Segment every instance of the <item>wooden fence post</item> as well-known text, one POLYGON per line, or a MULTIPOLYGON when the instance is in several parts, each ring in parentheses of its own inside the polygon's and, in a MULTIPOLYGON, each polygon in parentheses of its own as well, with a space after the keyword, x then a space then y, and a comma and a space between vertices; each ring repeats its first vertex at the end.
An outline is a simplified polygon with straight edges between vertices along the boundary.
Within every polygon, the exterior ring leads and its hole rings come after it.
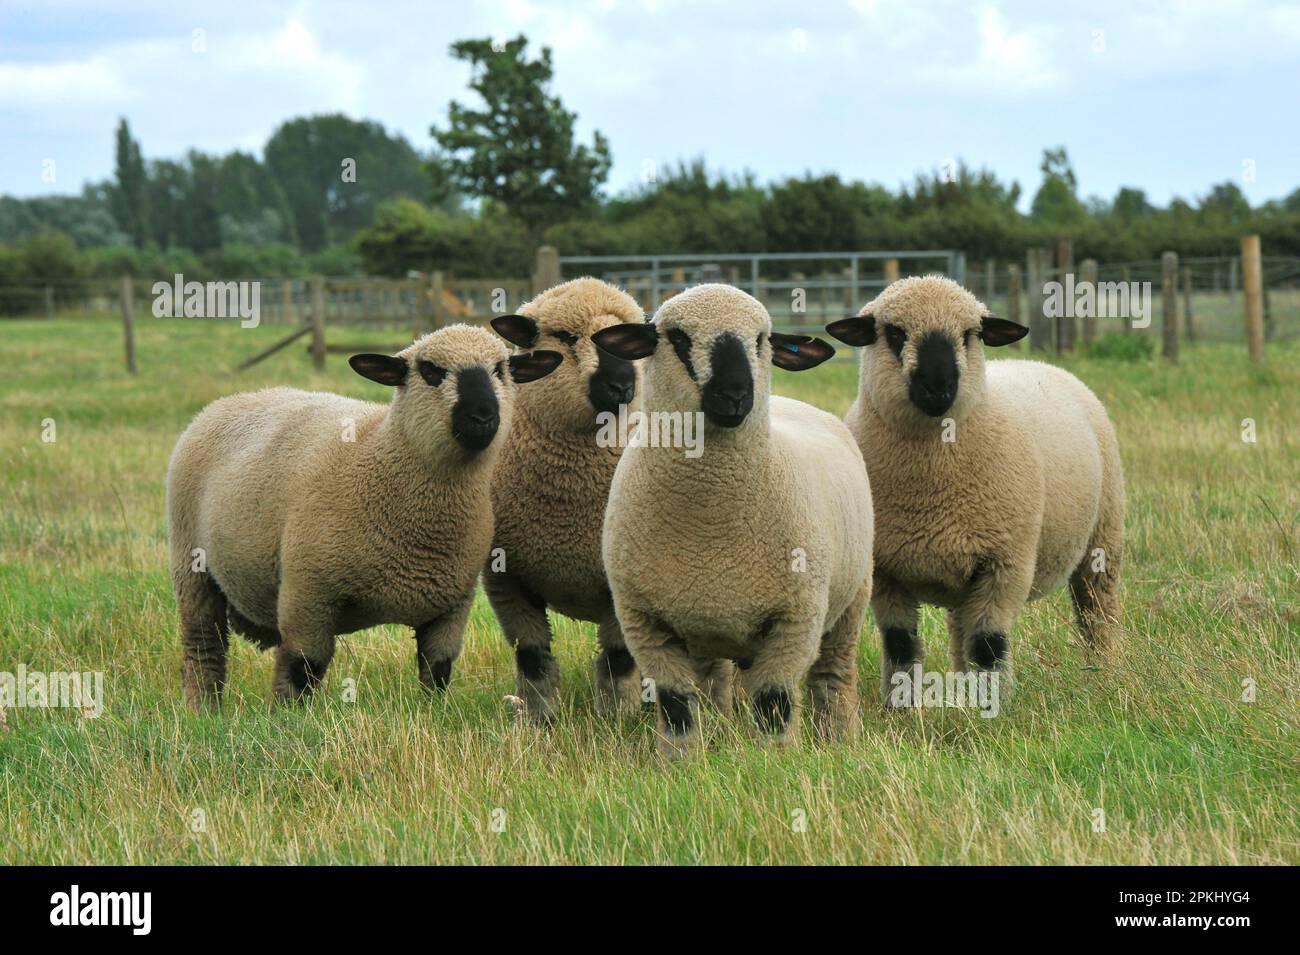
MULTIPOLYGON (((1073 315, 1073 302, 1066 301, 1056 321, 1057 327, 1056 349, 1058 353, 1071 351, 1075 349, 1077 320, 1073 315)), ((1074 273, 1073 247, 1072 238, 1067 235, 1058 235, 1055 244, 1055 254, 1056 280, 1064 287, 1067 282, 1067 275, 1074 273)))
POLYGON ((1178 305, 1177 296, 1178 256, 1176 252, 1168 251, 1162 254, 1162 356, 1172 362, 1177 362, 1179 349, 1178 334, 1178 305))
POLYGON ((311 322, 312 334, 311 351, 313 363, 316 370, 324 370, 326 350, 324 310, 325 306, 324 278, 317 276, 312 279, 311 286, 311 322))
POLYGON ((292 286, 293 280, 289 278, 285 278, 281 283, 281 290, 282 310, 281 321, 287 323, 291 321, 292 311, 292 286))
POLYGON ((46 285, 44 289, 45 310, 47 320, 53 320, 55 316, 54 297, 52 286, 46 285))
POLYGON ((1098 336, 1098 297, 1097 293, 1098 271, 1098 265, 1095 259, 1088 258, 1081 263, 1081 273, 1082 281, 1092 287, 1094 306, 1091 314, 1082 318, 1082 340, 1086 346, 1093 344, 1098 336))
POLYGON ((122 275, 120 284, 121 292, 121 306, 123 322, 126 368, 132 374, 138 374, 133 321, 133 285, 130 276, 122 275))
POLYGON ((543 245, 536 250, 535 267, 533 278, 533 289, 535 295, 560 283, 561 279, 559 253, 556 247, 548 245, 543 245))
POLYGON ((1264 326, 1262 292, 1262 269, 1260 239, 1258 233, 1242 237, 1242 268, 1245 302, 1247 340, 1250 359, 1259 364, 1264 361, 1264 326))
POLYGON ((430 317, 432 330, 437 330, 443 326, 443 309, 444 275, 441 270, 434 270, 431 275, 430 289, 431 301, 431 313, 430 317))
POLYGON ((1194 342, 1196 338, 1192 306, 1192 270, 1190 266, 1184 265, 1181 273, 1183 306, 1182 315, 1182 325, 1184 334, 1189 342, 1194 342))
MULTIPOLYGON (((1121 268, 1121 282, 1125 288, 1131 288, 1131 271, 1130 267, 1126 265, 1121 268)), ((1122 317, 1121 328, 1124 333, 1130 333, 1134 332, 1132 315, 1122 317)))
POLYGON ((898 280, 899 276, 899 261, 896 259, 885 259, 883 267, 884 271, 883 277, 886 285, 890 284, 898 280))
POLYGON ((1047 278, 1048 250, 1034 248, 1027 251, 1027 302, 1029 310, 1030 346, 1031 350, 1047 350, 1051 348, 1052 342, 1053 322, 1045 313, 1044 284, 1047 278))
MULTIPOLYGON (((1021 290, 1020 271, 1017 265, 1009 264, 1007 270, 1007 307, 1006 316, 1009 321, 1021 324, 1021 290)), ((1020 349, 1020 343, 1016 342, 1011 347, 1020 349)))

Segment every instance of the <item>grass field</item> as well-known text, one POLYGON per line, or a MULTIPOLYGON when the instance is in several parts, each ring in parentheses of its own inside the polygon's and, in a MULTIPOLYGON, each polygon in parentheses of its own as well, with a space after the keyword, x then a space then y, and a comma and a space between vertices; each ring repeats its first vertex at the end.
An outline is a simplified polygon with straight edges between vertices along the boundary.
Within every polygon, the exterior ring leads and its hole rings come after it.
MULTIPOLYGON (((513 662, 485 600, 479 599, 448 696, 429 699, 417 682, 410 634, 387 627, 343 639, 321 693, 305 709, 269 706, 271 658, 236 639, 224 713, 194 716, 181 706, 176 614, 167 575, 163 483, 169 448, 195 411, 220 394, 276 383, 382 397, 335 355, 318 375, 298 344, 240 377, 227 370, 284 330, 145 318, 138 325, 140 377, 124 374, 119 326, 107 320, 0 321, 0 671, 103 671, 107 709, 95 720, 64 709, 11 709, 0 737, 0 864, 226 862, 593 863, 1300 863, 1300 583, 1296 553, 1300 550, 1300 342, 1272 347, 1269 371, 1250 368, 1243 344, 1188 347, 1180 364, 1068 361, 1110 408, 1123 449, 1129 496, 1122 641, 1109 668, 1087 669, 1063 592, 1030 606, 1014 633, 1019 693, 995 720, 949 709, 886 716, 873 701, 880 645, 868 627, 860 649, 865 731, 856 745, 770 749, 735 724, 716 725, 704 756, 667 769, 655 759, 650 714, 613 721, 595 716, 589 679, 594 643, 591 627, 556 618, 566 713, 550 734, 517 724, 502 698, 513 690, 513 662), (1255 420, 1257 441, 1242 441, 1242 419, 1255 420), (1255 681, 1254 702, 1243 701, 1244 680, 1255 681), (52 418, 57 440, 41 439, 52 418)), ((777 389, 842 414, 854 395, 856 368, 844 362, 798 376, 778 372, 777 389)), ((939 614, 926 611, 927 668, 945 668, 948 646, 939 614)))

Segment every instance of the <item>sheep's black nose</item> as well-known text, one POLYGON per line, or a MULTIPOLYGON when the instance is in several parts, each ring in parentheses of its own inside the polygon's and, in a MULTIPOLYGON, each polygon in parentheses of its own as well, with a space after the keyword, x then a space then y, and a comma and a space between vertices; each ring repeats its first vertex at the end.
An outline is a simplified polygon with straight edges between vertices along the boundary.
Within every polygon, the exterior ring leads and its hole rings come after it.
POLYGON ((635 395, 635 368, 632 362, 618 358, 601 349, 597 349, 598 357, 598 368, 591 376, 588 386, 588 399, 597 412, 607 412, 616 413, 620 406, 629 404, 635 395))
POLYGON ((939 417, 950 409, 956 398, 959 375, 955 350, 951 342, 941 334, 932 332, 924 337, 917 346, 917 363, 909 383, 909 398, 926 416, 939 417))
POLYGON ((499 426, 499 408, 497 398, 487 371, 479 366, 459 371, 457 383, 457 400, 452 412, 452 426, 453 436, 462 447, 474 451, 482 450, 492 443, 499 426))
POLYGON ((702 391, 702 409, 708 422, 722 427, 731 428, 739 426, 752 409, 754 388, 753 377, 748 355, 739 338, 729 332, 715 339, 711 351, 711 376, 702 391))

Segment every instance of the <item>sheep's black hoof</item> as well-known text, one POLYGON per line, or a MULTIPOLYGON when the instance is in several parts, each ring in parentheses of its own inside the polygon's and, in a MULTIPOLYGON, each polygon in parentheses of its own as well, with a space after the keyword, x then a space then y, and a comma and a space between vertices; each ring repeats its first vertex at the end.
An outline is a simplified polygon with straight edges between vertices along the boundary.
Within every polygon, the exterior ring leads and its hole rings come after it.
POLYGON ((982 669, 994 669, 1004 665, 1008 656, 1008 642, 1006 637, 1000 633, 983 632, 975 634, 971 641, 970 648, 970 660, 978 667, 982 669))
POLYGON ((430 690, 443 691, 448 687, 451 677, 454 659, 450 658, 431 661, 421 658, 420 663, 420 679, 422 684, 430 690))
POLYGON ((666 730, 671 735, 680 737, 688 735, 694 727, 695 721, 694 711, 697 707, 697 699, 693 693, 678 693, 673 691, 660 689, 658 693, 658 703, 663 716, 666 730))
POLYGON ((782 687, 764 689, 758 692, 753 703, 755 718, 761 730, 777 735, 783 734, 789 725, 792 711, 792 703, 789 693, 782 687))
POLYGON ((890 663, 896 667, 908 665, 918 660, 921 656, 915 631, 896 627, 884 629, 883 638, 884 649, 890 663))
POLYGON ((324 663, 313 662, 302 656, 296 656, 289 661, 286 674, 289 687, 294 697, 302 697, 308 695, 320 685, 327 667, 324 663))

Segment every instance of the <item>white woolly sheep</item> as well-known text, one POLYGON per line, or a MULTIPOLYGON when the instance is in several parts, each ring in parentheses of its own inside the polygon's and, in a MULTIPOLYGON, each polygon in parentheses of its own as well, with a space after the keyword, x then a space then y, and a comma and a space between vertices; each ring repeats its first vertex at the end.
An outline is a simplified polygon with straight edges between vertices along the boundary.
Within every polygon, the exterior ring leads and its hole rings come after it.
POLYGON ((627 360, 646 358, 643 407, 647 416, 703 413, 703 453, 694 459, 671 447, 632 446, 623 453, 613 480, 603 531, 604 560, 620 625, 635 661, 657 689, 661 749, 670 757, 699 746, 697 684, 722 708, 730 707, 730 661, 734 661, 760 727, 782 742, 795 738, 799 681, 806 676, 813 723, 825 736, 849 737, 857 730, 856 644, 871 592, 872 518, 871 491, 860 453, 846 427, 836 417, 794 400, 771 396, 771 365, 796 371, 813 367, 834 354, 820 339, 771 333, 771 319, 761 303, 737 288, 709 283, 676 295, 661 307, 653 324, 614 326, 595 335, 598 345, 627 360))
POLYGON ((636 411, 637 367, 594 346, 591 335, 618 322, 644 323, 640 306, 626 293, 596 278, 581 278, 553 287, 522 306, 518 314, 494 319, 491 325, 512 344, 525 349, 542 347, 558 351, 565 359, 546 381, 524 391, 516 402, 514 422, 502 448, 491 482, 496 527, 492 551, 483 573, 484 588, 516 657, 517 691, 532 719, 549 723, 559 685, 559 669, 552 652, 547 607, 574 618, 597 623, 600 652, 595 663, 596 702, 602 710, 640 705, 640 682, 616 619, 601 559, 601 531, 610 482, 623 449, 598 441, 598 414, 636 411))
POLYGON ((1102 404, 1082 382, 1060 368, 1032 361, 984 361, 984 348, 1019 340, 1026 328, 992 316, 974 296, 946 277, 928 276, 893 282, 855 316, 828 325, 828 332, 845 343, 862 346, 859 395, 846 417, 866 460, 875 502, 876 541, 874 615, 883 640, 881 687, 887 703, 914 705, 916 688, 900 677, 896 695, 894 674, 911 671, 924 655, 917 629, 919 601, 947 608, 952 668, 1000 671, 1004 680, 1011 680, 1010 632, 1024 603, 1069 583, 1080 629, 1092 650, 1105 650, 1118 612, 1118 586, 1123 543, 1124 485, 1116 436, 1102 404))
POLYGON ((181 617, 184 690, 194 708, 218 704, 225 679, 229 627, 276 654, 274 692, 281 699, 299 699, 320 683, 334 652, 335 637, 386 622, 415 627, 419 676, 427 687, 445 689, 460 648, 478 573, 490 544, 493 526, 488 483, 501 432, 509 431, 515 384, 544 376, 560 362, 559 354, 543 352, 511 358, 502 342, 484 330, 460 324, 426 335, 396 355, 355 355, 349 361, 356 372, 395 389, 391 403, 381 404, 279 387, 220 399, 203 410, 177 441, 166 479, 171 575, 181 617))

